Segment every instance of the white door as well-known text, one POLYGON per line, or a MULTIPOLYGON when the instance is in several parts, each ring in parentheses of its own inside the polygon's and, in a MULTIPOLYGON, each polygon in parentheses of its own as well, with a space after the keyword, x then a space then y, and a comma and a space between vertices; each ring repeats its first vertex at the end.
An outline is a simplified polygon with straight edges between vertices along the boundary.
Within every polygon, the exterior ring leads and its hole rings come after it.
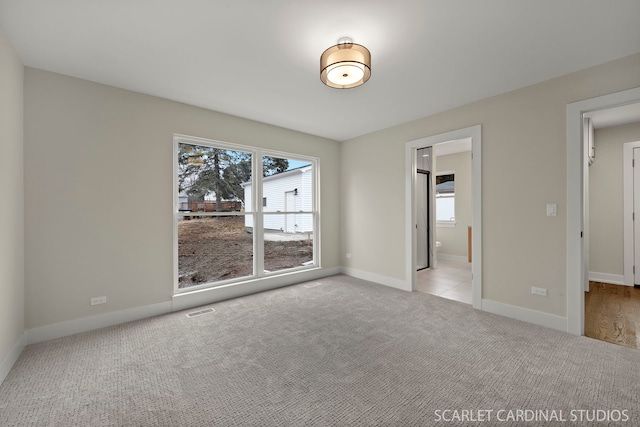
POLYGON ((635 213, 640 213, 640 148, 634 148, 633 155, 633 210, 634 248, 634 284, 640 284, 640 217, 636 217, 635 213))
MULTIPOLYGON (((296 210, 295 203, 295 196, 294 191, 285 192, 285 212, 292 212, 296 210)), ((285 214, 285 232, 291 233, 295 233, 295 214, 285 214)))

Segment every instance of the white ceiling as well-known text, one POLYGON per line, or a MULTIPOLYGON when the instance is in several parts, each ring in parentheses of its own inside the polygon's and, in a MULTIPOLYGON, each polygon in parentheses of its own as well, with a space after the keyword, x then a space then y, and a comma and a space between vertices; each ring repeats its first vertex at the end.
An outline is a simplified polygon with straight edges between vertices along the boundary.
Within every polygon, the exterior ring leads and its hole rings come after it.
POLYGON ((348 139, 628 55, 640 52, 640 0, 395 0, 325 0, 321 1, 269 0, 0 0, 0 23, 26 65, 157 96, 337 140, 348 139), (344 35, 369 48, 372 55, 372 77, 364 86, 346 90, 330 89, 319 80, 319 56, 344 35))

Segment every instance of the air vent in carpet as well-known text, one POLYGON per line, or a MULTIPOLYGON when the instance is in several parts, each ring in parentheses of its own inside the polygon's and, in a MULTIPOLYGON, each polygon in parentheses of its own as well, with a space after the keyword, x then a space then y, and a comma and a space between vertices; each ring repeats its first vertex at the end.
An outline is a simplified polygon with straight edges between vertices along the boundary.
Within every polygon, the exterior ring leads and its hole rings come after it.
POLYGON ((211 313, 215 311, 213 308, 208 308, 189 313, 188 313, 185 315, 189 318, 191 318, 207 314, 211 313))
POLYGON ((306 288, 310 288, 322 285, 324 283, 320 282, 312 282, 314 283, 309 283, 302 285, 306 288))

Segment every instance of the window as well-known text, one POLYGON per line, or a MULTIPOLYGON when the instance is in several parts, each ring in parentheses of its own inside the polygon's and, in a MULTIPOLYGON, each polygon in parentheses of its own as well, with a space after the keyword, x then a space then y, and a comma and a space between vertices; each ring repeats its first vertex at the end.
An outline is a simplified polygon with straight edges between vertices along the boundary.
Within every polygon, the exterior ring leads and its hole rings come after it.
POLYGON ((443 227, 455 227, 455 177, 453 172, 448 172, 446 173, 440 173, 436 175, 436 193, 435 197, 436 217, 436 225, 443 227))
POLYGON ((292 271, 318 267, 317 228, 317 159, 187 137, 175 136, 174 141, 175 161, 174 260, 176 292, 202 287, 211 287, 292 271))

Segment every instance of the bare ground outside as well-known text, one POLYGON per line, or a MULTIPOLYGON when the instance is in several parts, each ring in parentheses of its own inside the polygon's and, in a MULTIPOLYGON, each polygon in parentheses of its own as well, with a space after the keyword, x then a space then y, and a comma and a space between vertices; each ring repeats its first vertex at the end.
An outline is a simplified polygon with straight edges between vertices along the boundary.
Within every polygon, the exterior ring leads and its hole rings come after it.
MULTIPOLYGON (((178 224, 178 244, 179 288, 183 288, 213 282, 253 275, 253 235, 246 230, 243 216, 229 216, 227 217, 210 217, 186 220, 180 220, 178 224)), ((313 260, 313 243, 309 240, 285 240, 275 241, 265 240, 265 271, 276 271, 300 266, 313 260)))

